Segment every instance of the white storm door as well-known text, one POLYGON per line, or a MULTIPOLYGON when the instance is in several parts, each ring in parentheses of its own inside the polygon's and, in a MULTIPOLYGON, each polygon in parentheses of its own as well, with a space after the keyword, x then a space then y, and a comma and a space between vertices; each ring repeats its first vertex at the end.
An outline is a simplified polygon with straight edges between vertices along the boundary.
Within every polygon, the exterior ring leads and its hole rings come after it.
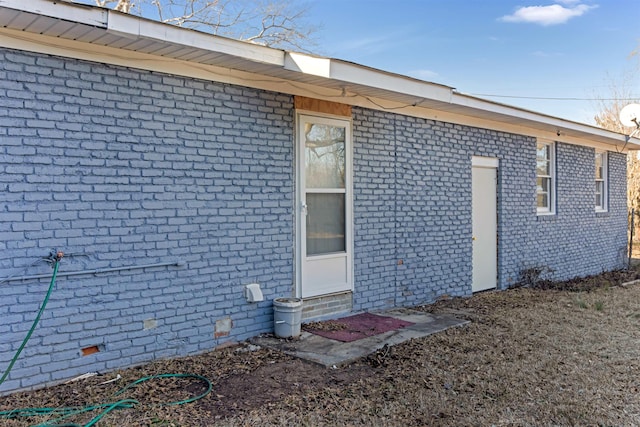
POLYGON ((497 169, 498 159, 474 157, 472 169, 472 234, 473 255, 472 291, 476 292, 496 288, 497 278, 497 169))
POLYGON ((305 115, 298 115, 298 168, 297 223, 298 229, 297 262, 298 270, 297 275, 299 295, 303 298, 350 290, 352 289, 352 234, 351 133, 351 121, 305 115))

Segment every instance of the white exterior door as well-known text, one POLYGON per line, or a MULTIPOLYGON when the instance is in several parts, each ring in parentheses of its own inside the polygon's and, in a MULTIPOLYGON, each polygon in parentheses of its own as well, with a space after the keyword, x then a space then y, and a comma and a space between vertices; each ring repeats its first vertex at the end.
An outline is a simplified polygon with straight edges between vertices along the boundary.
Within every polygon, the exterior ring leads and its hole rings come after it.
POLYGON ((472 226, 473 264, 472 291, 476 292, 496 288, 497 278, 497 173, 498 159, 474 157, 472 164, 472 226))
POLYGON ((351 159, 351 121, 299 114, 298 118, 297 225, 297 294, 304 298, 344 291, 352 290, 352 206, 351 159))

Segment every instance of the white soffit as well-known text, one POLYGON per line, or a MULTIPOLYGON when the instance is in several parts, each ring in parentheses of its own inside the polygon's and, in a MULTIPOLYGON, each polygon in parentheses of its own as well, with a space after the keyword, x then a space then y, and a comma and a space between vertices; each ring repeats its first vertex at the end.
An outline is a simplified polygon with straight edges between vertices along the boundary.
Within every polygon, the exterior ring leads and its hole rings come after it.
POLYGON ((152 40, 162 43, 168 43, 194 49, 208 51, 214 51, 219 54, 240 58, 253 62, 275 65, 282 67, 284 63, 284 52, 259 45, 220 37, 214 37, 209 34, 145 19, 135 18, 129 15, 109 10, 107 25, 107 31, 111 34, 115 34, 133 41, 141 39, 152 40))
MULTIPOLYGON (((462 94, 450 87, 378 70, 349 62, 304 54, 289 52, 173 26, 99 7, 75 4, 60 0, 0 0, 0 27, 38 35, 42 35, 179 60, 194 64, 203 64, 290 81, 341 92, 349 96, 332 100, 384 110, 389 110, 456 123, 482 126, 484 122, 506 124, 506 130, 534 136, 557 136, 556 140, 605 147, 640 149, 640 140, 598 128, 462 94)), ((497 130, 496 126, 488 127, 497 130)))
POLYGON ((61 0, 0 0, 0 27, 31 33, 111 47, 179 59, 190 56, 205 57, 208 61, 202 62, 242 69, 258 70, 267 66, 282 68, 284 64, 284 51, 216 36, 188 29, 178 27, 103 8, 66 2, 61 0))
POLYGON ((26 26, 30 20, 31 29, 35 30, 34 26, 40 25, 40 29, 44 31, 49 25, 46 24, 46 18, 52 18, 74 24, 80 23, 89 26, 102 27, 106 27, 107 14, 109 10, 102 8, 68 2, 63 0, 58 1, 48 0, 0 0, 0 7, 4 9, 0 15, 0 23, 4 26, 11 21, 13 27, 26 26))

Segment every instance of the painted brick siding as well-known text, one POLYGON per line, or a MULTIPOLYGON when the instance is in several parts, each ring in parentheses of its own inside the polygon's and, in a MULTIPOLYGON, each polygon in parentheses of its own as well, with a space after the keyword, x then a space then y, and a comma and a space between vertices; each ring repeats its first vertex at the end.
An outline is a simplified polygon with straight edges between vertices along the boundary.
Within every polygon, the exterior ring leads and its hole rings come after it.
POLYGON ((359 310, 396 306, 397 272, 398 250, 396 240, 397 231, 396 194, 397 190, 396 177, 396 160, 395 120, 394 116, 367 110, 353 109, 353 129, 354 211, 354 309, 359 310))
MULTIPOLYGON (((57 247, 72 255, 63 259, 60 272, 182 261, 184 266, 168 266, 59 278, 42 320, 0 392, 52 383, 90 371, 106 371, 155 359, 202 352, 221 344, 273 331, 271 298, 292 295, 294 276, 294 112, 292 96, 138 70, 0 49, 0 254, 0 279, 13 275, 51 274, 51 268, 44 263, 31 264, 57 247), (244 284, 260 282, 266 301, 248 305, 243 295, 244 284), (97 345, 101 352, 82 357, 81 349, 97 345)), ((353 108, 355 292, 341 296, 340 311, 352 303, 355 311, 428 303, 443 295, 471 295, 471 156, 498 157, 498 264, 500 289, 513 284, 522 268, 547 264, 559 278, 589 274, 621 266, 626 237, 625 155, 609 152, 609 213, 594 213, 594 149, 557 143, 558 197, 557 215, 537 217, 535 202, 536 138, 357 108, 353 108)), ((49 279, 0 282, 0 369, 4 369, 25 336, 45 294, 49 279)), ((317 309, 324 315, 334 300, 317 309)))
POLYGON ((499 158, 498 181, 498 287, 504 289, 515 283, 521 270, 536 266, 546 266, 553 270, 552 278, 564 279, 622 267, 624 263, 626 232, 626 155, 609 152, 609 213, 595 213, 594 149, 557 143, 557 214, 550 216, 538 216, 536 210, 536 138, 362 109, 354 109, 354 155, 355 279, 354 310, 369 310, 430 302, 442 295, 470 296, 472 279, 471 168, 472 155, 499 158))
MULTIPOLYGON (((25 268, 54 248, 79 256, 64 257, 59 272, 181 261, 185 267, 163 267, 59 278, 38 328, 0 391, 42 385, 90 371, 103 371, 159 358, 196 353, 231 340, 241 340, 273 329, 271 298, 291 295, 293 278, 293 109, 291 96, 129 69, 0 49, 0 236, 0 279, 12 275, 51 274, 52 269, 44 263, 25 268), (254 281, 263 285, 265 302, 248 304, 243 295, 243 286, 254 281), (81 358, 81 348, 98 346, 101 352, 81 358)), ((49 283, 47 279, 0 283, 0 370, 4 370, 31 325, 49 283)))
POLYGON ((593 149, 558 143, 556 147, 557 189, 556 215, 537 217, 531 228, 527 257, 521 260, 520 267, 547 266, 553 270, 552 278, 565 279, 581 275, 593 274, 623 266, 626 254, 626 186, 619 183, 626 183, 626 156, 615 152, 608 153, 610 183, 617 183, 609 188, 609 213, 595 213, 594 153, 593 149))

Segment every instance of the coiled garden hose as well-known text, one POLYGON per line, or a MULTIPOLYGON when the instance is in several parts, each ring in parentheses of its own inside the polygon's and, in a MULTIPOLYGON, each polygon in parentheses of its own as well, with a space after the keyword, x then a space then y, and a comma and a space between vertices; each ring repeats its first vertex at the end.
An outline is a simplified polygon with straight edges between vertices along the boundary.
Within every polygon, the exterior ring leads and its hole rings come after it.
MULTIPOLYGON (((117 401, 102 404, 90 405, 84 407, 34 408, 25 408, 6 411, 0 411, 0 419, 16 419, 26 417, 49 416, 58 416, 56 418, 34 426, 35 427, 92 427, 111 411, 118 409, 126 409, 135 407, 139 402, 134 399, 122 399, 117 401), (102 411, 87 423, 82 426, 72 423, 59 424, 70 417, 97 410, 102 411)), ((0 379, 0 385, 5 381, 13 367, 37 326, 52 293, 55 283, 60 261, 64 255, 61 251, 52 255, 53 267, 53 273, 49 287, 36 317, 33 322, 31 327, 9 364, 6 370, 0 379)), ((203 381, 207 386, 206 390, 201 394, 187 399, 162 403, 159 405, 180 405, 193 402, 204 397, 212 391, 212 383, 205 377, 194 374, 159 374, 141 378, 129 384, 113 395, 117 396, 141 383, 158 378, 193 378, 203 381)))
POLYGON ((14 365, 34 331, 48 302, 54 287, 59 266, 60 261, 63 256, 63 252, 58 252, 54 257, 53 273, 50 284, 45 297, 37 315, 31 327, 14 356, 10 362, 6 370, 0 379, 0 385, 5 381, 14 365))
MULTIPOLYGON (((106 415, 113 410, 122 409, 129 409, 134 407, 139 404, 139 401, 132 399, 123 399, 116 401, 102 404, 90 405, 84 407, 28 408, 16 409, 8 411, 0 411, 0 419, 14 419, 30 417, 47 416, 57 416, 57 418, 48 420, 44 423, 36 425, 32 427, 90 427, 95 425, 106 415), (82 425, 71 423, 59 424, 70 417, 97 410, 102 411, 87 423, 82 425)), ((114 397, 123 393, 141 383, 158 378, 194 378, 204 382, 207 386, 206 390, 199 395, 182 400, 159 403, 158 406, 180 405, 190 403, 200 399, 209 394, 212 390, 212 384, 206 377, 195 374, 160 374, 143 377, 129 384, 115 393, 114 397)))

